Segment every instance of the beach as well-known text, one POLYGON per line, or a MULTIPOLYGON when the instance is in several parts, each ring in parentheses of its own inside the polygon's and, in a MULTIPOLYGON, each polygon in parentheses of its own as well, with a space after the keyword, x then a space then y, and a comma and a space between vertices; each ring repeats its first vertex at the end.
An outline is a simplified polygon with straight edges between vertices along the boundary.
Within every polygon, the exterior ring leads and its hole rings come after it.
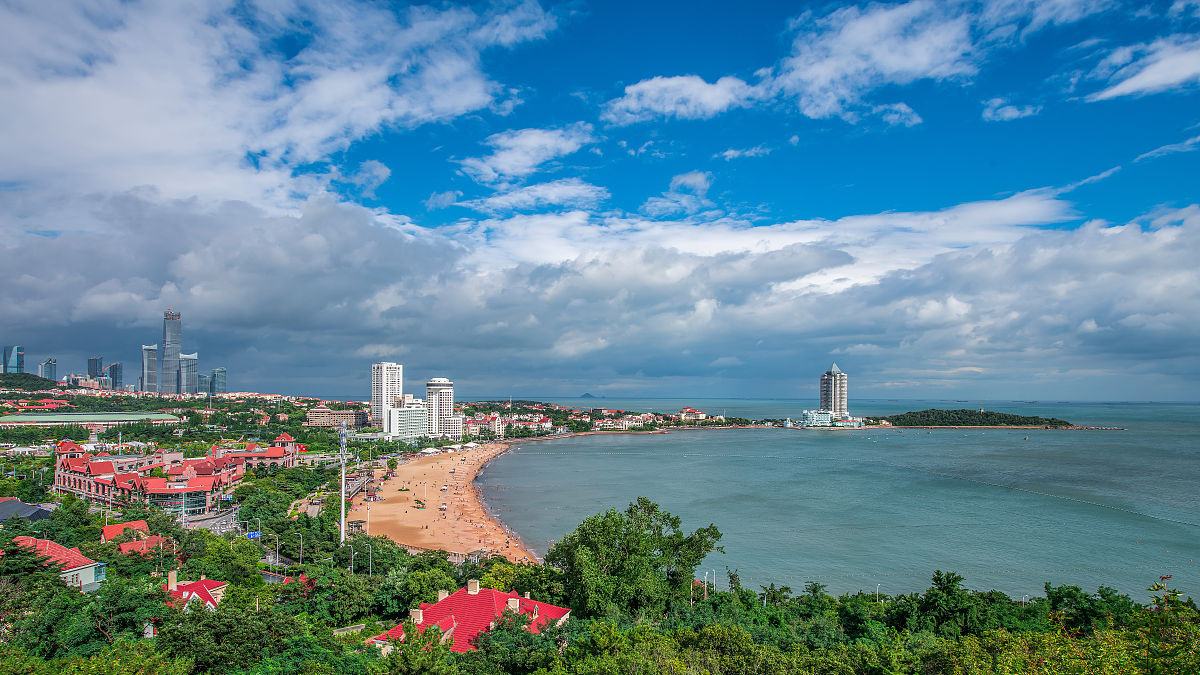
MULTIPOLYGON (((482 549, 505 557, 512 562, 537 562, 536 557, 524 547, 518 539, 487 513, 472 481, 488 462, 508 449, 505 444, 490 444, 458 452, 416 458, 398 466, 394 476, 384 479, 378 490, 379 501, 367 502, 363 493, 355 498, 349 520, 366 520, 368 534, 385 536, 406 547, 449 551, 455 554, 468 554, 482 549)), ((375 469, 376 478, 385 478, 386 469, 375 469)))

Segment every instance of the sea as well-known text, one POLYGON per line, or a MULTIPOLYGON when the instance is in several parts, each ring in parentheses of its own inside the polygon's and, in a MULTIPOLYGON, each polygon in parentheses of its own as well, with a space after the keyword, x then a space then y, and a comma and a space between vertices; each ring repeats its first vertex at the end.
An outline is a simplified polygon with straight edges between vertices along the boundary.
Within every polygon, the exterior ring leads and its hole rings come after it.
MULTIPOLYGON (((999 590, 1016 599, 1044 595, 1044 584, 1079 586, 1090 593, 1105 585, 1146 603, 1150 584, 1169 574, 1168 586, 1200 598, 1200 403, 919 400, 851 400, 853 415, 883 415, 930 408, 987 410, 1065 419, 1080 425, 1118 427, 1123 430, 908 429, 812 430, 773 428, 674 431, 659 435, 602 434, 520 444, 491 463, 476 480, 489 510, 539 556, 591 514, 622 508, 643 495, 682 519, 685 531, 715 523, 725 552, 708 555, 697 574, 727 587, 727 568, 737 572, 743 586, 785 585, 799 593, 807 582, 818 582, 835 594, 860 591, 894 594, 925 591, 935 570, 957 572, 972 590, 999 590)), ((797 418, 812 400, 551 398, 545 400, 578 407, 667 412, 689 405, 713 414, 755 418, 797 418)))

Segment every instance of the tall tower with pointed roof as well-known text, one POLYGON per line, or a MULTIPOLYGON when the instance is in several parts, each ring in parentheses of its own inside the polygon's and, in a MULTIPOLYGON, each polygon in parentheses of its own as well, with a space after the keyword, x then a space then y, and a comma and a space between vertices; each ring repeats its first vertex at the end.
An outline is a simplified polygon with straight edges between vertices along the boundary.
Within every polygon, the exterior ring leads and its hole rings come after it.
POLYGON ((820 409, 830 411, 834 419, 849 417, 848 406, 848 376, 834 362, 829 369, 820 378, 820 409))

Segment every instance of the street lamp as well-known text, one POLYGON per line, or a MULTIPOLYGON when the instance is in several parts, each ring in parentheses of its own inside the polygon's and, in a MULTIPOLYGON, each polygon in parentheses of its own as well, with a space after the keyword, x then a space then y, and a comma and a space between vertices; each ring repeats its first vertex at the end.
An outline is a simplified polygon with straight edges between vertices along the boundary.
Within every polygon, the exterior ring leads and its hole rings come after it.
POLYGON ((271 533, 271 537, 272 536, 276 538, 276 543, 275 554, 276 556, 275 560, 275 564, 282 568, 281 561, 279 555, 279 538, 277 534, 271 533))
POLYGON ((301 530, 297 532, 300 538, 300 543, 299 564, 302 565, 303 563, 303 535, 301 530))
POLYGON ((351 544, 351 563, 350 570, 353 575, 354 573, 354 558, 356 553, 355 548, 351 544))
POLYGON ((373 550, 372 543, 368 539, 369 557, 369 576, 373 574, 373 550))

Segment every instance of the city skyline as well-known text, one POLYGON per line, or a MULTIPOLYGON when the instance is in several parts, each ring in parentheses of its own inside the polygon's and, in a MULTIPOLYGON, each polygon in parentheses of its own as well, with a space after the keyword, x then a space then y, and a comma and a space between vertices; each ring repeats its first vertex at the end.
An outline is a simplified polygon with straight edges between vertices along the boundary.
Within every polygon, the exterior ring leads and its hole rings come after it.
POLYGON ((362 391, 370 364, 389 360, 423 364, 408 374, 414 382, 452 372, 461 391, 484 394, 815 398, 814 374, 836 360, 854 371, 856 398, 1200 400, 1200 185, 1200 6, 1190 0, 936 3, 496 2, 415 7, 351 1, 271 6, 249 3, 33 3, 0 6, 1 118, 0 151, 0 239, 8 265, 0 267, 0 340, 27 348, 26 370, 52 356, 60 374, 76 372, 97 353, 142 372, 137 345, 157 341, 161 380, 176 373, 180 349, 158 323, 166 306, 189 316, 188 343, 236 373, 234 389, 340 396, 362 391))

